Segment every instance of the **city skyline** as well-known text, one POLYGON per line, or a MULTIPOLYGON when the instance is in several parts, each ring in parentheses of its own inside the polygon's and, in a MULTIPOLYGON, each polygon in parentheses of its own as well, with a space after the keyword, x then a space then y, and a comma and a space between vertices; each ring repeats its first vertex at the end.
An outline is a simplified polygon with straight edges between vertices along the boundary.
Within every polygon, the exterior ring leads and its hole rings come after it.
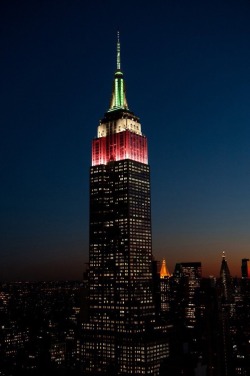
MULTIPOLYGON (((149 158, 151 167, 153 244, 153 254, 157 260, 164 258, 171 274, 176 263, 201 261, 204 276, 211 274, 219 275, 222 250, 226 253, 231 274, 240 276, 241 259, 249 257, 249 234, 250 212, 248 163, 250 158, 248 139, 250 134, 249 121, 249 71, 250 53, 247 48, 250 34, 249 18, 250 6, 244 1, 234 4, 202 4, 195 1, 188 5, 181 2, 177 5, 173 2, 143 9, 136 3, 133 8, 130 2, 118 24, 121 33, 122 51, 122 67, 127 85, 127 96, 129 108, 139 114, 145 133, 149 140, 149 158), (134 16, 129 30, 125 15, 129 15, 132 9, 134 16), (138 20, 141 28, 135 29, 138 20)), ((105 7, 98 1, 92 5, 70 4, 63 3, 60 8, 50 4, 29 6, 15 5, 15 13, 8 4, 1 5, 3 53, 2 87, 3 107, 0 121, 3 125, 2 166, 3 177, 1 211, 1 257, 3 261, 0 279, 25 278, 81 278, 84 265, 88 258, 88 171, 91 154, 89 145, 101 114, 108 109, 107 99, 111 93, 110 83, 115 67, 115 55, 114 50, 118 13, 112 1, 105 7), (102 12, 112 20, 108 26, 102 12)))

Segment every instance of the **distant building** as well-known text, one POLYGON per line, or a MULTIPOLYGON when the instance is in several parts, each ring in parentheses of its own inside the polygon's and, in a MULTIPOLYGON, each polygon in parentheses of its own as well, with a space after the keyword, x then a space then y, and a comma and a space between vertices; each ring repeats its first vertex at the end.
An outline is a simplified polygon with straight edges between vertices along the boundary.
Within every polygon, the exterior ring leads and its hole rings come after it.
POLYGON ((181 262, 183 263, 178 263, 176 264, 174 274, 175 278, 188 277, 198 281, 201 279, 202 275, 202 269, 201 262, 181 262))
POLYGON ((170 274, 167 267, 165 259, 163 259, 162 262, 160 272, 160 294, 161 298, 160 301, 160 305, 161 313, 169 312, 170 310, 170 299, 171 295, 170 286, 170 282, 169 277, 170 279, 170 274))
POLYGON ((56 343, 52 343, 50 347, 50 358, 53 365, 54 362, 57 367, 61 367, 65 365, 66 343, 65 345, 65 342, 58 343, 57 341, 56 343))
POLYGON ((229 376, 233 375, 232 370, 232 349, 233 345, 232 340, 232 334, 230 328, 230 321, 234 314, 235 308, 234 303, 233 285, 233 281, 231 276, 226 258, 225 252, 223 251, 220 271, 219 286, 219 297, 218 301, 220 316, 220 335, 222 354, 222 364, 223 376, 229 376))
POLYGON ((160 272, 160 278, 163 278, 170 277, 170 274, 167 267, 165 259, 163 259, 162 262, 160 272))
POLYGON ((232 278, 229 269, 228 264, 226 258, 225 252, 223 250, 221 266, 220 271, 220 282, 222 291, 221 292, 221 296, 225 303, 226 302, 231 302, 233 297, 232 294, 233 293, 232 278))
POLYGON ((185 325, 188 328, 193 329, 197 321, 197 317, 199 308, 199 301, 200 283, 202 275, 202 271, 201 262, 186 262, 184 263, 177 263, 175 267, 174 276, 175 279, 180 286, 180 290, 183 295, 183 299, 182 306, 185 311, 184 315, 185 325))
POLYGON ((250 264, 249 259, 242 259, 242 267, 241 265, 242 278, 250 278, 250 264))

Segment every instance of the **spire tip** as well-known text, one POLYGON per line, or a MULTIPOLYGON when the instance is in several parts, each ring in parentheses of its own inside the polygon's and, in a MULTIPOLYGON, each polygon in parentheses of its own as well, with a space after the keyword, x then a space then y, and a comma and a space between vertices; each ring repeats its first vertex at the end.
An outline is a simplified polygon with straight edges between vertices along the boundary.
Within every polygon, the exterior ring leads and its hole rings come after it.
POLYGON ((117 32, 117 70, 120 70, 121 68, 120 53, 120 34, 118 29, 117 32))

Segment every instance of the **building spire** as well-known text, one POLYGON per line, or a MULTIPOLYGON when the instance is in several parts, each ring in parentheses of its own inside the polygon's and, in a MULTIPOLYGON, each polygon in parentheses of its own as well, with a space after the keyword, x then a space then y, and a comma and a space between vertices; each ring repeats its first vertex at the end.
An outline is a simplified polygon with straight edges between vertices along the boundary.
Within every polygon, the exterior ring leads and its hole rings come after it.
POLYGON ((160 278, 170 277, 170 274, 167 267, 165 259, 163 258, 160 271, 160 278))
POLYGON ((120 44, 119 33, 119 29, 117 32, 117 70, 120 70, 121 69, 121 65, 120 52, 120 44))
POLYGON ((123 78, 123 74, 121 70, 120 46, 120 34, 118 30, 117 32, 117 46, 116 67, 115 75, 114 79, 112 93, 110 104, 110 108, 109 108, 108 112, 120 109, 127 110, 128 110, 128 106, 126 98, 125 83, 123 78))
POLYGON ((222 290, 222 297, 223 297, 225 301, 231 301, 232 299, 232 281, 228 265, 226 259, 225 251, 223 251, 222 255, 222 259, 220 271, 220 278, 222 290))

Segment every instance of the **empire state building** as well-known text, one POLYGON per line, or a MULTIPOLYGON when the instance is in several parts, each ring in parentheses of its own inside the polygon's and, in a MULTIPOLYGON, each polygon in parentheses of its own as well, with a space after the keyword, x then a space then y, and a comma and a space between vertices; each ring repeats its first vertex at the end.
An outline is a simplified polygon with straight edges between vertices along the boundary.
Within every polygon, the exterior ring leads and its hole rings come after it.
POLYGON ((90 222, 89 229, 88 316, 83 325, 83 366, 85 375, 100 375, 104 374, 121 375, 158 375, 161 361, 168 356, 167 328, 156 322, 155 309, 152 292, 152 249, 151 226, 150 170, 148 163, 147 139, 142 133, 139 118, 129 109, 126 97, 125 84, 121 67, 119 32, 117 42, 117 59, 110 105, 97 129, 97 136, 92 142, 92 165, 90 171, 90 222))

